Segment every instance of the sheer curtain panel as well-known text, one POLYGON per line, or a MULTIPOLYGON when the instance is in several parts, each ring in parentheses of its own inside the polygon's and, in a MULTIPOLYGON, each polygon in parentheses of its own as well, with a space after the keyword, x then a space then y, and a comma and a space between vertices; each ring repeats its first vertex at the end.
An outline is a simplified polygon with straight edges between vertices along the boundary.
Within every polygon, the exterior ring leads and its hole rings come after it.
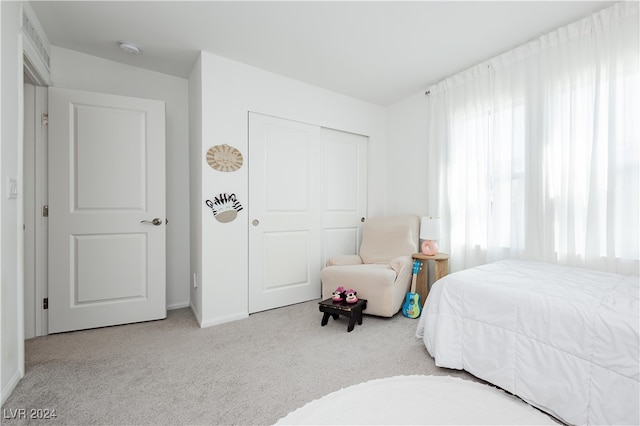
POLYGON ((638 2, 621 2, 568 26, 564 27, 430 87, 428 120, 430 159, 430 190, 439 193, 438 204, 443 226, 443 250, 451 253, 451 269, 457 270, 506 258, 539 260, 626 274, 639 274, 640 255, 639 238, 640 100, 638 2))

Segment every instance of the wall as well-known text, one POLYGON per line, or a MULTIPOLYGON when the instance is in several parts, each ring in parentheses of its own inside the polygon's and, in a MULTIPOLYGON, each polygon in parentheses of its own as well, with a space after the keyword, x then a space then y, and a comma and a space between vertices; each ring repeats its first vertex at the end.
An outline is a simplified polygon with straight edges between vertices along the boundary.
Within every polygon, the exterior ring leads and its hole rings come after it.
MULTIPOLYGON (((201 157, 202 141, 202 84, 201 61, 199 57, 189 78, 189 161, 190 165, 189 172, 190 184, 189 188, 190 202, 190 246, 191 258, 190 262, 192 274, 196 274, 196 280, 200 281, 202 270, 202 235, 201 228, 202 212, 201 205, 202 181, 201 177, 203 162, 201 157)), ((197 288, 190 284, 190 300, 191 308, 200 324, 202 321, 202 287, 198 281, 197 288)))
POLYGON ((3 403, 24 374, 24 346, 22 330, 23 324, 21 318, 23 314, 21 273, 19 266, 21 259, 18 248, 20 244, 18 234, 20 207, 21 199, 7 199, 7 187, 6 183, 8 178, 18 178, 21 171, 19 165, 22 133, 21 128, 22 94, 22 39, 20 35, 21 3, 1 1, 0 6, 1 11, 0 40, 0 85, 1 89, 0 118, 1 122, 0 167, 0 287, 0 385, 1 399, 3 403))
MULTIPOLYGON (((387 107, 388 122, 387 145, 389 163, 393 165, 394 173, 389 173, 388 188, 389 205, 393 208, 392 214, 417 214, 423 216, 439 217, 439 190, 436 168, 429 165, 439 161, 437 154, 437 141, 430 136, 427 127, 428 99, 424 92, 419 92, 387 107)), ((428 282, 430 286, 435 281, 433 262, 428 268, 428 282)))
POLYGON ((166 195, 167 217, 169 221, 166 229, 167 235, 167 305, 169 309, 187 307, 190 299, 189 288, 190 252, 189 237, 189 170, 188 157, 189 123, 188 80, 147 70, 53 46, 51 54, 51 76, 52 86, 159 100, 164 101, 166 105, 166 195))
MULTIPOLYGON (((246 154, 248 146, 248 112, 251 111, 369 136, 368 215, 381 215, 387 212, 386 193, 386 108, 341 95, 220 57, 203 51, 201 55, 202 129, 199 157, 191 159, 202 166, 208 149, 212 146, 226 143, 246 154)), ((193 206, 199 206, 202 216, 200 233, 202 240, 201 271, 196 271, 201 275, 202 295, 201 325, 206 326, 247 317, 248 313, 248 203, 248 165, 245 157, 245 165, 238 171, 231 173, 216 172, 207 165, 201 167, 202 191, 193 206), (224 192, 235 192, 244 207, 235 221, 225 224, 215 221, 210 209, 204 204, 205 200, 224 192)))
POLYGON ((429 158, 429 140, 426 127, 428 108, 427 98, 424 93, 420 92, 388 107, 388 147, 387 145, 389 163, 393 165, 394 173, 389 173, 388 188, 389 205, 393 207, 393 214, 418 214, 424 216, 438 216, 437 203, 438 188, 431 185, 428 173, 429 167, 425 160, 429 158))

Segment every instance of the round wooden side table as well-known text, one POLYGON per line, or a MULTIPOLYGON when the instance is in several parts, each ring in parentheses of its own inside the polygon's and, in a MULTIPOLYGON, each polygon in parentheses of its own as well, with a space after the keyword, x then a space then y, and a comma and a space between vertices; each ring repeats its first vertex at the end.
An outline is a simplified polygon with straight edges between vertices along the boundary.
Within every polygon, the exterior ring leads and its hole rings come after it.
POLYGON ((416 253, 412 255, 413 259, 421 260, 422 267, 418 274, 416 281, 416 292, 421 296, 421 304, 423 307, 429 292, 428 277, 428 265, 427 261, 431 260, 435 261, 434 282, 448 274, 448 263, 449 255, 445 253, 438 253, 434 255, 426 255, 422 253, 416 253))

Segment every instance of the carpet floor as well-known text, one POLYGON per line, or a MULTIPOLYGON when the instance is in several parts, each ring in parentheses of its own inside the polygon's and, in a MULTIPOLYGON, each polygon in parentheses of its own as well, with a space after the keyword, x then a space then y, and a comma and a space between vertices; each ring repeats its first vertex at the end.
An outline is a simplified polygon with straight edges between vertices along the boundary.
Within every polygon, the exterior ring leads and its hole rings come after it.
POLYGON ((320 327, 321 316, 317 300, 250 315, 248 319, 201 329, 189 308, 170 311, 166 320, 51 335, 25 341, 26 374, 3 406, 3 424, 41 424, 46 421, 19 418, 22 409, 28 418, 32 410, 55 410, 55 416, 45 424, 148 424, 259 425, 272 424, 292 411, 311 401, 342 388, 370 380, 400 375, 448 375, 476 381, 474 377, 464 372, 437 368, 420 340, 414 338, 417 322, 399 314, 391 319, 365 316, 363 323, 348 334, 346 318, 330 319, 327 326, 320 327))

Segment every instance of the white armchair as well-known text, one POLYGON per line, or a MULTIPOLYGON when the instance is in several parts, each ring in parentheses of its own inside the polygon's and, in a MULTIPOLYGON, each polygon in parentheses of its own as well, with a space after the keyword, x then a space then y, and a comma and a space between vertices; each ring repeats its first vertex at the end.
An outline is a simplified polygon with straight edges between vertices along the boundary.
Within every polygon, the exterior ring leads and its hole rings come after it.
POLYGON ((413 261, 411 255, 418 252, 420 220, 419 216, 399 216, 397 217, 371 218, 364 223, 362 241, 358 255, 338 256, 327 260, 325 268, 321 270, 322 292, 322 299, 329 298, 334 290, 341 286, 347 289, 355 289, 359 298, 367 300, 367 308, 364 313, 378 316, 391 317, 399 311, 410 287, 413 261))

